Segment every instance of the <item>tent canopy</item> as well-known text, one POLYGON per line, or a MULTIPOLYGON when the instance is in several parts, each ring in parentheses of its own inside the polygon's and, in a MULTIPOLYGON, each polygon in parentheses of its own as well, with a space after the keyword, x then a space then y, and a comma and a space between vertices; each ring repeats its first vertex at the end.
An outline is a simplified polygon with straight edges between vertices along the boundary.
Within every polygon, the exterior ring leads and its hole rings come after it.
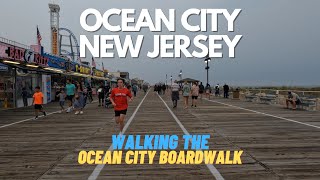
POLYGON ((190 78, 187 78, 183 79, 177 82, 180 83, 184 83, 186 80, 188 83, 195 82, 199 82, 199 80, 194 79, 190 78))

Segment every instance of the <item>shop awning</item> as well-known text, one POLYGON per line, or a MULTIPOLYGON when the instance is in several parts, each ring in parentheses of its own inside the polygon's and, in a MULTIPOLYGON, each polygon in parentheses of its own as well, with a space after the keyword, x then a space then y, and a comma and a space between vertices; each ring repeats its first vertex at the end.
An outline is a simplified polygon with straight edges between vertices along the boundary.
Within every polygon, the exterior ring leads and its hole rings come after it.
POLYGON ((96 76, 92 76, 93 79, 104 80, 111 80, 109 78, 101 77, 96 76))
POLYGON ((65 74, 63 75, 72 76, 85 77, 90 77, 90 75, 78 73, 79 72, 67 72, 62 74, 65 74))

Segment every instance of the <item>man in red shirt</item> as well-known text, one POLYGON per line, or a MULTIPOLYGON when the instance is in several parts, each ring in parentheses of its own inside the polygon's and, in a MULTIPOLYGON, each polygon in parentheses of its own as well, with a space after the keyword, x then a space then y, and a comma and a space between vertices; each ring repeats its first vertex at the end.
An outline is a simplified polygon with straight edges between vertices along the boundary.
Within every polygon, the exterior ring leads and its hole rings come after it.
POLYGON ((118 87, 113 89, 111 92, 110 100, 112 104, 114 107, 115 115, 115 119, 117 124, 120 124, 120 129, 121 133, 124 127, 124 121, 128 106, 128 97, 130 98, 129 101, 130 103, 133 99, 132 96, 131 91, 124 87, 124 80, 122 79, 118 79, 117 82, 118 87))

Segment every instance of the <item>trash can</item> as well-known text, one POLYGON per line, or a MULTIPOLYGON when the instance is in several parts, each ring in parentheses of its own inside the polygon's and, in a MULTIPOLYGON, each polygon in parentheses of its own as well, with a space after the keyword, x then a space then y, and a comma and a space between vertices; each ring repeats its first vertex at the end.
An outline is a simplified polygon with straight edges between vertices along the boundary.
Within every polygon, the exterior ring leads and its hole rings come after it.
POLYGON ((233 91, 233 99, 240 99, 240 93, 239 89, 237 89, 233 91))

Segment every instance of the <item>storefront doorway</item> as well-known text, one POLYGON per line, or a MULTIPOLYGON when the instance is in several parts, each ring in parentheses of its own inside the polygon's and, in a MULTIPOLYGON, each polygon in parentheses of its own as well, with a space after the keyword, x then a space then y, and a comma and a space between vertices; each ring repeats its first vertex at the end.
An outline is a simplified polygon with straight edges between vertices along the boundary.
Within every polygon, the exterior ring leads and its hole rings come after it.
POLYGON ((27 92, 27 104, 28 106, 32 105, 32 98, 34 91, 35 87, 38 86, 42 87, 42 78, 40 74, 39 74, 35 71, 28 71, 19 69, 17 70, 16 81, 16 107, 22 107, 24 106, 22 94, 23 89, 25 89, 27 92))
POLYGON ((4 64, 0 63, 0 109, 14 108, 15 106, 14 86, 14 82, 15 82, 13 69, 8 66, 4 64))

